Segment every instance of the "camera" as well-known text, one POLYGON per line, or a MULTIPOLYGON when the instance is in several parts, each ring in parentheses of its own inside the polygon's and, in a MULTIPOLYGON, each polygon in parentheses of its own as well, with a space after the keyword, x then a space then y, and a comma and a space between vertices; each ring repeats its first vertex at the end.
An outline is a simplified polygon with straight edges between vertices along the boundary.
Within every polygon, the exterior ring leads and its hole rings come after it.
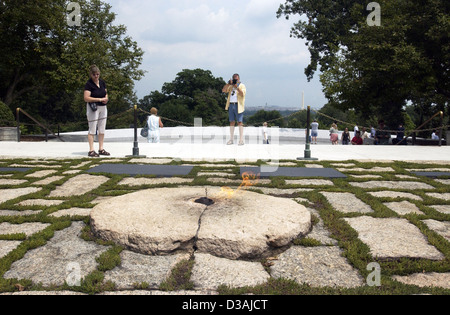
MULTIPOLYGON (((232 82, 233 85, 236 85, 238 81, 237 79, 233 79, 232 82)), ((231 83, 231 80, 230 81, 231 83)))

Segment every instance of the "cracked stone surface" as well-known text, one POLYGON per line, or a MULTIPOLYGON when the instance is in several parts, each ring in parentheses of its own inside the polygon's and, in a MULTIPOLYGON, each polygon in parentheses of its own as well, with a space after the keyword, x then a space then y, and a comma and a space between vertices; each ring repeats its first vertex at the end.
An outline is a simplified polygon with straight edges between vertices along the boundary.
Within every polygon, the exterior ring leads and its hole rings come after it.
POLYGON ((279 256, 274 265, 270 268, 272 277, 277 278, 284 278, 294 280, 300 284, 307 284, 313 287, 320 287, 322 286, 352 288, 364 285, 362 277, 359 274, 342 255, 342 251, 337 247, 304 247, 294 246, 279 256))
POLYGON ((84 226, 83 222, 74 222, 70 227, 64 230, 56 232, 53 238, 48 241, 44 246, 28 251, 23 258, 13 263, 9 271, 4 274, 4 279, 31 279, 35 285, 40 283, 45 286, 56 285, 61 286, 74 271, 70 268, 76 266, 76 275, 82 278, 96 269, 97 265, 96 258, 109 248, 90 242, 85 242, 79 236, 84 226))
POLYGON ((429 190, 434 189, 434 187, 425 183, 408 181, 370 181, 368 182, 350 182, 349 184, 355 187, 370 189, 377 188, 401 189, 409 190, 413 190, 420 189, 429 190))
POLYGON ((408 220, 404 219, 390 218, 374 218, 365 216, 354 218, 345 218, 344 220, 353 228, 358 232, 358 236, 360 240, 369 246, 371 255, 377 258, 399 258, 403 257, 416 258, 423 258, 433 260, 442 260, 446 257, 433 246, 429 244, 426 238, 415 225, 411 224, 408 220))
POLYGON ((411 193, 400 192, 394 191, 381 191, 377 192, 369 192, 369 194, 375 197, 382 198, 391 198, 395 199, 398 198, 407 198, 409 199, 422 201, 423 200, 421 197, 411 193))
POLYGON ((8 185, 12 186, 16 185, 20 185, 29 182, 26 180, 22 180, 6 179, 0 178, 0 185, 8 185))
POLYGON ((369 169, 359 168, 337 168, 338 171, 345 172, 378 172, 382 173, 391 172, 395 172, 395 170, 393 168, 389 167, 374 167, 369 169))
POLYGON ((57 181, 61 180, 65 178, 64 176, 52 176, 39 181, 33 183, 32 185, 42 186, 50 184, 57 181))
POLYGON ((49 215, 49 216, 54 217, 58 217, 56 218, 67 216, 89 216, 92 209, 88 208, 72 208, 68 209, 60 210, 56 212, 49 215))
POLYGON ((439 212, 446 214, 450 214, 450 205, 431 205, 433 206, 428 206, 434 209, 439 212))
POLYGON ((77 176, 70 179, 62 185, 58 187, 50 193, 49 197, 61 197, 80 196, 98 188, 98 187, 107 182, 109 178, 102 176, 98 176, 86 174, 82 174, 77 176))
POLYGON ((173 184, 179 184, 190 183, 194 180, 193 179, 185 178, 179 178, 174 177, 170 178, 126 178, 121 181, 118 185, 134 186, 147 185, 173 184))
POLYGON ((345 213, 350 213, 354 212, 359 213, 372 213, 373 211, 370 206, 366 204, 359 199, 354 195, 350 193, 339 193, 325 192, 321 192, 327 199, 336 210, 345 213))
POLYGON ((50 226, 50 224, 40 223, 29 223, 15 224, 11 224, 7 222, 5 222, 0 224, 0 235, 17 234, 24 234, 28 237, 43 230, 49 226, 50 226))
POLYGON ((58 205, 59 205, 65 202, 62 200, 55 200, 37 199, 28 199, 30 200, 23 201, 17 204, 20 206, 46 206, 46 207, 58 205))
POLYGON ((324 225, 323 221, 321 217, 317 210, 311 208, 307 208, 312 214, 318 218, 318 222, 314 225, 312 230, 307 236, 307 238, 313 239, 319 241, 323 245, 332 245, 337 246, 338 244, 337 240, 332 238, 331 239, 331 234, 324 225))
POLYGON ((12 251, 16 249, 21 243, 21 241, 6 241, 0 240, 0 259, 6 256, 12 251))
POLYGON ((443 237, 448 241, 450 242, 450 223, 449 221, 445 221, 443 222, 435 220, 429 219, 430 220, 425 220, 423 221, 429 228, 437 233, 443 237))
POLYGON ((37 210, 39 211, 27 210, 23 211, 7 210, 0 210, 0 217, 3 216, 29 216, 41 213, 43 211, 37 210))
POLYGON ((215 257, 211 255, 197 253, 195 256, 195 264, 193 268, 191 280, 194 284, 194 288, 201 289, 215 290, 221 285, 226 285, 234 288, 246 286, 253 286, 267 282, 269 280, 270 276, 264 269, 260 263, 256 262, 238 261, 215 257))
POLYGON ((424 214, 416 205, 410 202, 406 201, 401 201, 403 202, 396 202, 384 203, 384 205, 400 215, 404 215, 412 213, 419 214, 424 214))
POLYGON ((40 171, 37 171, 33 173, 27 175, 24 177, 31 178, 42 178, 57 173, 57 171, 55 170, 44 170, 40 171))
POLYGON ((405 276, 393 276, 393 279, 400 282, 405 284, 418 286, 421 287, 438 287, 443 288, 450 289, 450 273, 418 273, 413 275, 405 276))
POLYGON ((450 193, 427 193, 428 196, 438 199, 447 200, 445 201, 450 201, 450 193))
POLYGON ((179 250, 191 250, 195 244, 199 252, 211 254, 229 259, 254 258, 270 254, 271 250, 284 247, 294 239, 309 232, 311 225, 311 216, 309 211, 303 206, 290 199, 273 197, 246 191, 237 192, 230 200, 218 187, 210 188, 207 195, 216 202, 207 207, 194 201, 205 196, 205 189, 184 187, 180 189, 174 188, 165 188, 140 191, 111 199, 106 203, 101 203, 95 207, 91 213, 91 221, 94 233, 103 239, 116 242, 134 251, 145 254, 167 254, 179 250))
POLYGON ((27 188, 9 189, 0 189, 0 204, 10 200, 18 198, 26 195, 31 194, 38 192, 42 190, 42 188, 38 188, 31 187, 27 188))
POLYGON ((149 289, 158 289, 161 283, 166 280, 177 263, 184 259, 188 259, 190 257, 186 255, 154 256, 149 256, 124 250, 120 255, 121 261, 121 265, 110 271, 105 272, 105 277, 104 281, 111 281, 115 283, 118 290, 126 290, 133 289, 135 284, 147 283, 149 289))

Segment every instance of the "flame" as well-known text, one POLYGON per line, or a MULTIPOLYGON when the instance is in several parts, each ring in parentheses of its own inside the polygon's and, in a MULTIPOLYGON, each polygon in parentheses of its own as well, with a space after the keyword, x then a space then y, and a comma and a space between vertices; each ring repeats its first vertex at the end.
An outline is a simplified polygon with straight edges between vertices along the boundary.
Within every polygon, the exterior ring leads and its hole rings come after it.
POLYGON ((229 199, 233 198, 235 194, 242 190, 252 186, 258 183, 260 176, 260 174, 257 175, 251 172, 244 172, 242 176, 243 181, 242 182, 239 187, 235 190, 231 189, 233 188, 227 187, 225 186, 221 188, 221 193, 225 198, 229 199))

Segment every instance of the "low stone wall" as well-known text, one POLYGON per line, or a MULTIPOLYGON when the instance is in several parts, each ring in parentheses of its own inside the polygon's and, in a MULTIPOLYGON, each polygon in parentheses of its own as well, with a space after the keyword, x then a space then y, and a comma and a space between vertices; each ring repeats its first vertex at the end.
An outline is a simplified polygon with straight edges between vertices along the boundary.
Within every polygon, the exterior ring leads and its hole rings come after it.
POLYGON ((0 141, 18 141, 17 136, 17 128, 15 127, 0 127, 0 141))

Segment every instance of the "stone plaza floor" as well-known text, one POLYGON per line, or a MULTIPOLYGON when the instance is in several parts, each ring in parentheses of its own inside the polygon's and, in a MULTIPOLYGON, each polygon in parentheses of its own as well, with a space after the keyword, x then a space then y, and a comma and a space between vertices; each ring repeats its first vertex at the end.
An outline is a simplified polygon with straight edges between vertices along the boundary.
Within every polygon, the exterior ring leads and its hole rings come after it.
MULTIPOLYGON (((9 151, 3 142, 0 151, 0 294, 134 294, 138 295, 191 294, 285 294, 284 287, 288 283, 291 294, 450 294, 450 164, 447 147, 428 149, 428 158, 424 148, 409 148, 405 157, 387 147, 384 158, 376 151, 362 151, 339 155, 343 147, 322 146, 320 150, 313 147, 313 153, 321 157, 316 161, 299 161, 286 150, 274 159, 269 153, 259 159, 251 153, 231 159, 231 148, 224 148, 224 156, 200 155, 191 157, 173 154, 174 145, 168 151, 151 154, 151 149, 140 143, 146 158, 126 157, 132 146, 122 144, 122 150, 110 158, 90 159, 81 156, 84 148, 60 144, 30 144, 9 143, 9 151), (240 171, 241 167, 254 167, 263 165, 289 168, 332 169, 344 174, 343 178, 275 176, 256 180, 242 192, 251 191, 255 193, 290 200, 305 207, 312 214, 312 227, 308 234, 297 237, 289 246, 261 258, 243 259, 230 259, 202 250, 182 251, 157 255, 143 254, 112 242, 107 242, 92 234, 90 215, 93 209, 102 204, 113 204, 116 198, 141 191, 163 188, 177 190, 198 187, 211 189, 227 186, 236 191, 243 181, 240 171), (131 174, 95 173, 89 171, 106 164, 121 166, 191 166, 188 175, 165 177, 131 174), (421 176, 422 172, 439 172, 439 177, 421 176), (184 268, 189 271, 180 281, 178 271, 184 268), (41 150, 48 146, 47 157, 41 150)), ((296 147, 300 157, 304 148, 296 147)))

